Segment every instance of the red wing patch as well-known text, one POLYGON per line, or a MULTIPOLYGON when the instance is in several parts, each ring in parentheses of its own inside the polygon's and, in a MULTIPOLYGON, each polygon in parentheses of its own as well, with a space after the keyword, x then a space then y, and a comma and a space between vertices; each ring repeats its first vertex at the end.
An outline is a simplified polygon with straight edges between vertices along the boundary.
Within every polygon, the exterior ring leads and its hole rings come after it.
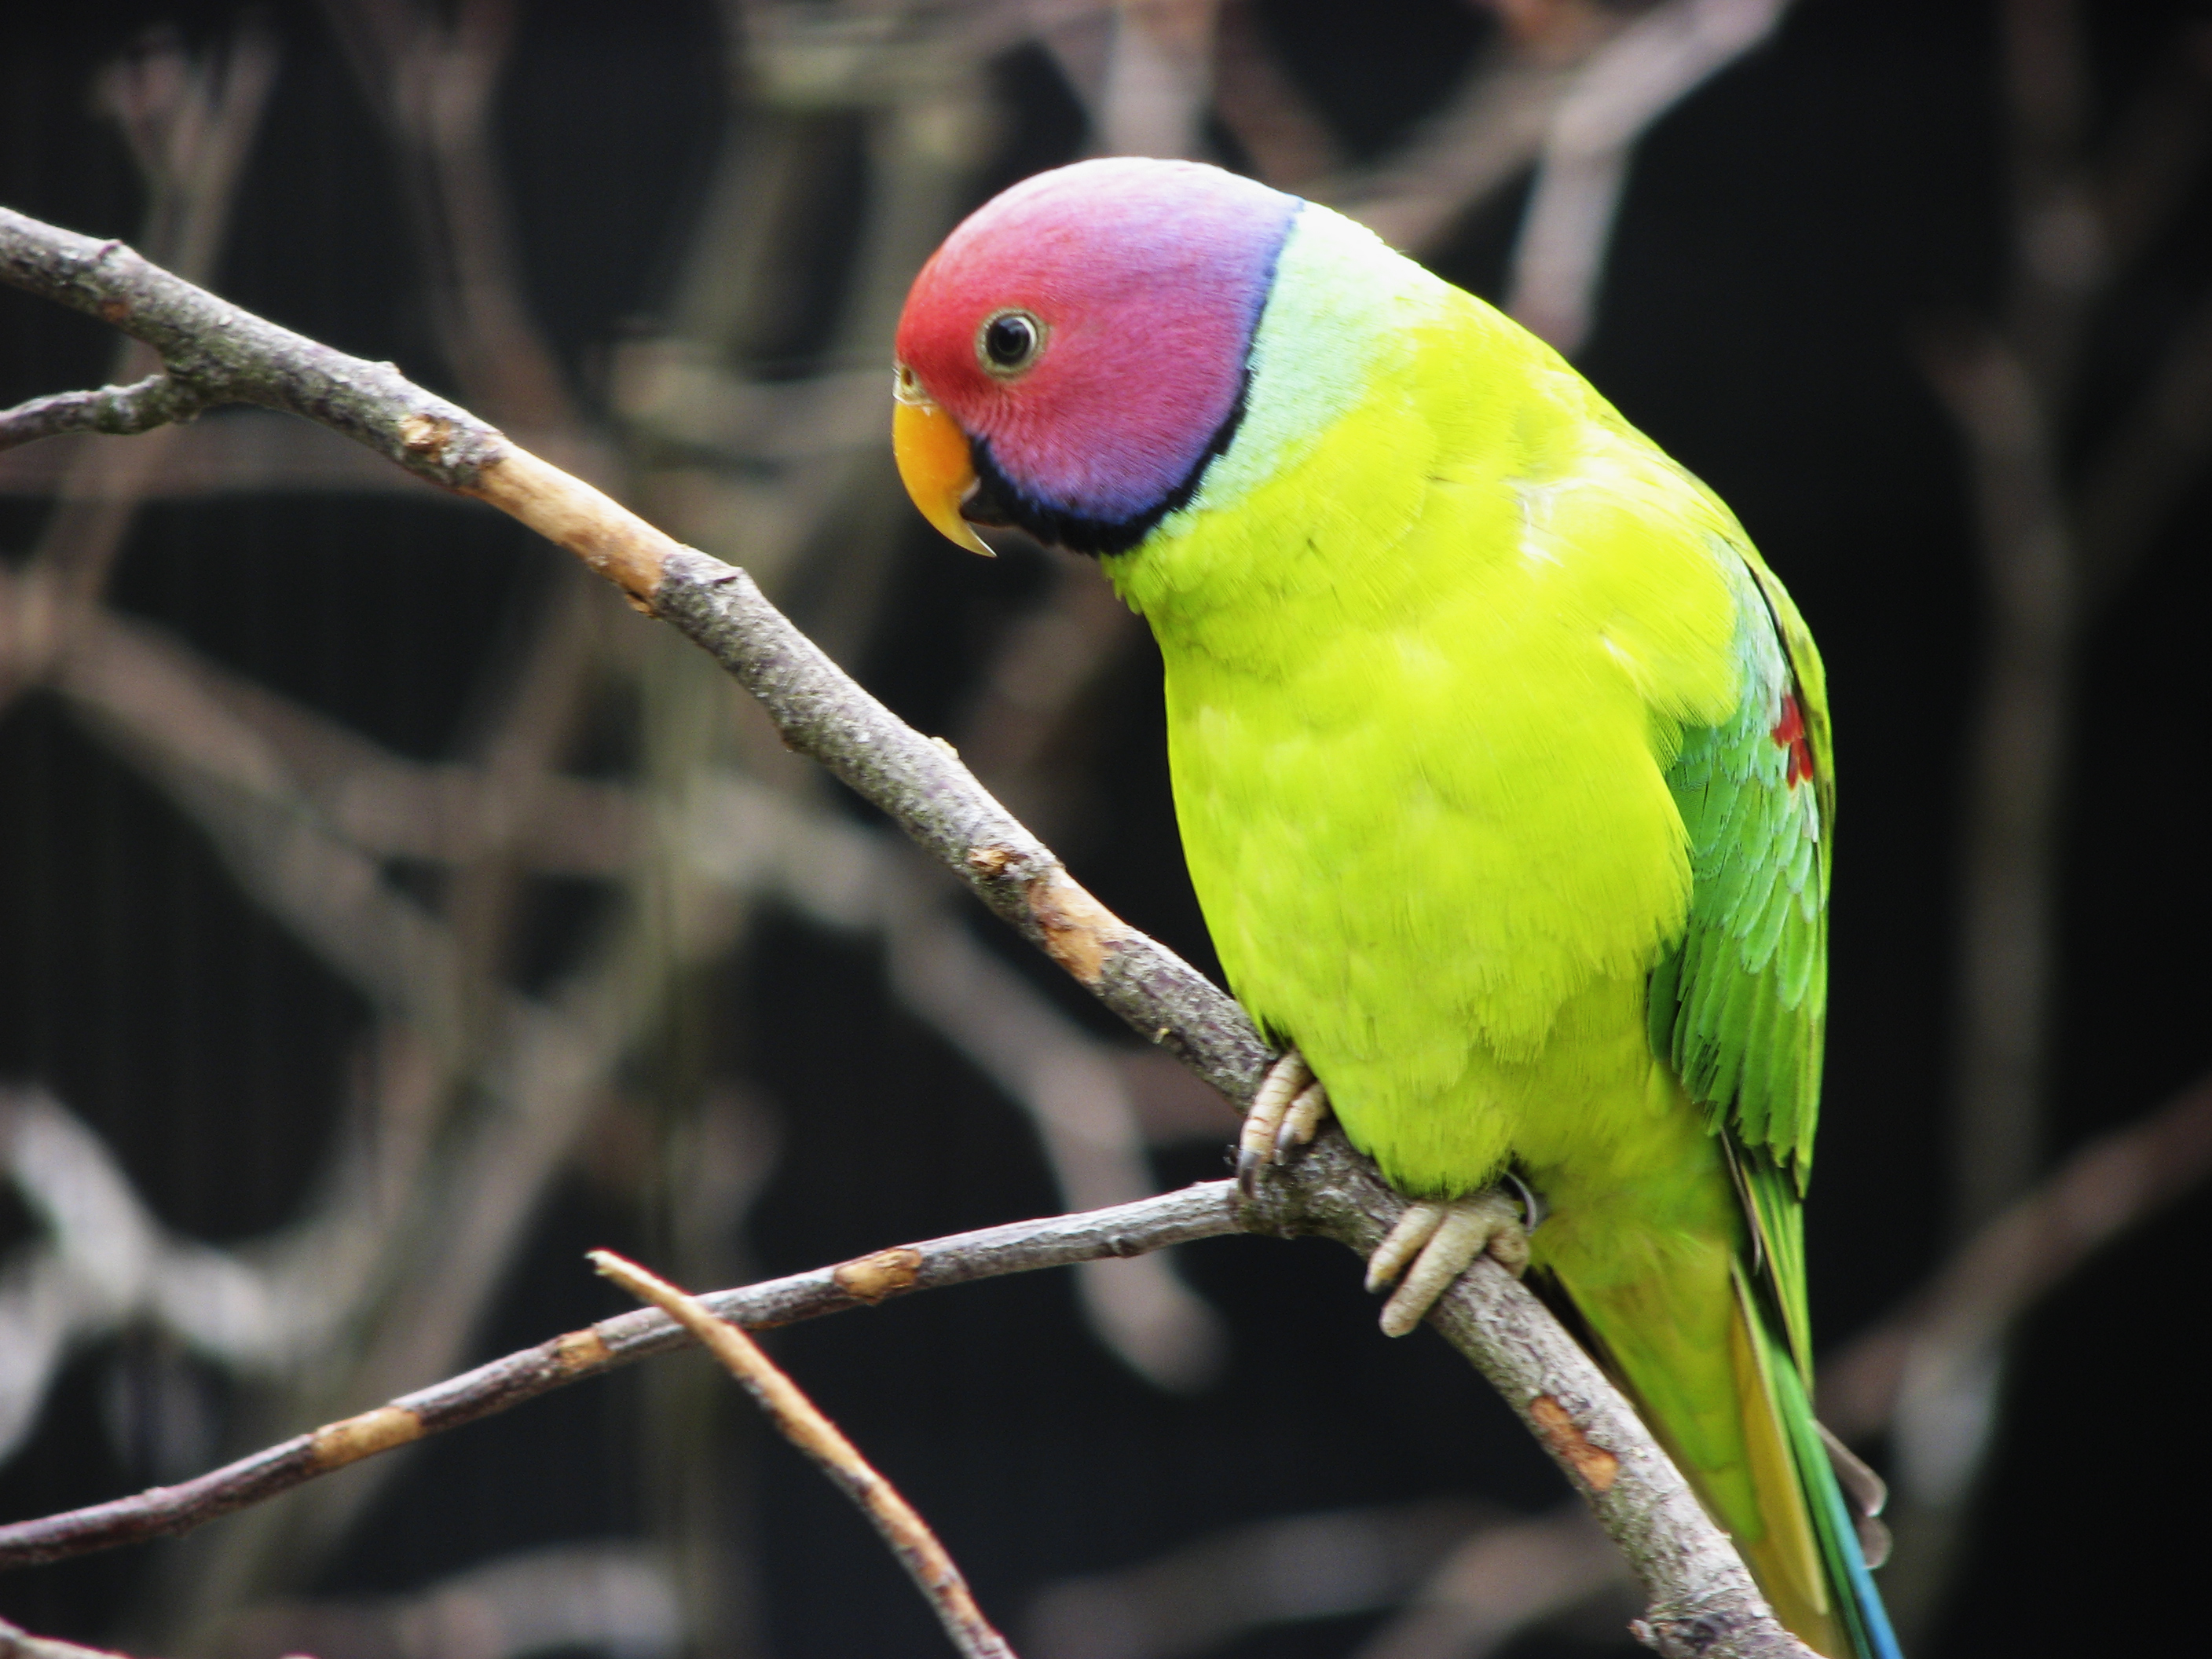
POLYGON ((1813 775, 1813 766, 1802 711, 1795 695, 1786 695, 1783 697, 1781 717, 1771 734, 1776 744, 1787 750, 1786 785, 1791 787, 1813 775))

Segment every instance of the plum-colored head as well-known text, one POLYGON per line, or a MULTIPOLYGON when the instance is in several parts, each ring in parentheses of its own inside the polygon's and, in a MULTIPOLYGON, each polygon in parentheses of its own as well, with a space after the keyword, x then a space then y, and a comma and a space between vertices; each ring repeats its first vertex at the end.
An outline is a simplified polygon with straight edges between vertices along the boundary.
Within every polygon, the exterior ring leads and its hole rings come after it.
POLYGON ((1211 457, 1226 446, 1240 411, 1248 354, 1276 263, 1301 201, 1249 179, 1201 164, 1116 157, 1078 164, 1033 177, 996 197, 957 228, 915 278, 897 331, 901 467, 921 509, 957 540, 959 520, 1020 526, 1042 538, 1086 552, 1111 553, 1134 545, 1164 514, 1188 500, 1211 457))

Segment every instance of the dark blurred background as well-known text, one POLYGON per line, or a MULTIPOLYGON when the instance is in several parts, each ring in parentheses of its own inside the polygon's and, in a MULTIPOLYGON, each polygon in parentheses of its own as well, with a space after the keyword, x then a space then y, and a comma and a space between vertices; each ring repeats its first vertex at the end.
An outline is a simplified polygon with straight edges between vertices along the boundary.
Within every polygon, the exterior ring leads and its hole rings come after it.
MULTIPOLYGON (((2207 532, 2212 496, 2212 23, 2201 6, 1839 1, 771 0, 329 0, 323 7, 107 2, 11 16, 0 46, 0 201, 144 253, 319 340, 401 366, 706 550, 742 563, 860 680, 961 753, 1120 914, 1212 967, 1175 842, 1152 647, 1085 565, 1024 546, 971 561, 927 531, 899 495, 886 447, 889 337, 907 281, 960 215, 1026 173, 1101 151, 1206 156, 1338 206, 1540 330, 1738 510, 1824 645, 1841 755, 1832 1046, 1810 1240, 1825 1414, 1891 1476, 1899 1552, 1882 1580, 1917 1656, 2194 1647, 2212 1525, 2192 1495, 2212 1152, 2207 532)), ((580 1253, 607 1244, 701 1288, 1218 1175, 1231 1120, 791 755, 708 661, 520 529, 299 422, 236 410, 135 439, 57 439, 0 457, 0 1518, 42 1515, 173 1480, 619 1309, 580 1253)), ((1522 1431, 1432 1334, 1388 1343, 1339 1249, 1225 1239, 1176 1255, 957 1289, 774 1335, 773 1351, 933 1522, 1029 1659, 1445 1658, 1626 1650, 1626 1584, 1522 1431)), ((177 1540, 0 1578, 0 1613, 35 1630, 164 1654, 349 1659, 939 1655, 944 1639, 873 1535, 696 1355, 580 1386, 177 1540)), ((110 331, 0 291, 0 403, 149 371, 110 331)))

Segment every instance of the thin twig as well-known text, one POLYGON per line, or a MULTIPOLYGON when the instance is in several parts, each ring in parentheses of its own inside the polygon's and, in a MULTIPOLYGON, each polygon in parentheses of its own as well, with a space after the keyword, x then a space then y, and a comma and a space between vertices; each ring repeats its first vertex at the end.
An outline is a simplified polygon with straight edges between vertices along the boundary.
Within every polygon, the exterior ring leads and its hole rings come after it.
POLYGON ((89 391, 64 392, 32 399, 0 412, 0 451, 48 437, 74 433, 98 433, 119 435, 137 434, 159 426, 191 419, 203 404, 200 394, 160 373, 127 386, 110 386, 89 391))
POLYGON ((1012 1650, 983 1615, 957 1565, 921 1516, 894 1486, 866 1461, 845 1436, 740 1328, 715 1318, 700 1302, 611 1251, 592 1251, 589 1257, 600 1273, 677 1321, 730 1371, 788 1441, 817 1464, 873 1524, 938 1615, 956 1647, 969 1659, 1013 1659, 1012 1650))

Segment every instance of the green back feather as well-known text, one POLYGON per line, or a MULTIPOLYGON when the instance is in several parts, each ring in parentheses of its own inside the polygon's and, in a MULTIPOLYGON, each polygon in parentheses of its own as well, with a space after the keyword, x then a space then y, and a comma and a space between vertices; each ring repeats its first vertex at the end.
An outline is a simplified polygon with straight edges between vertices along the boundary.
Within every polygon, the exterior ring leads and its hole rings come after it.
POLYGON ((1808 632, 1780 584, 1747 548, 1722 545, 1738 592, 1737 659, 1742 693, 1735 715, 1719 725, 1687 730, 1668 778, 1689 838, 1692 884, 1688 924, 1681 939, 1652 974, 1648 1009, 1651 1041, 1725 1139, 1766 1287, 1774 1298, 1801 1375, 1812 1375, 1801 1203, 1810 1170, 1819 1106, 1826 999, 1826 931, 1833 817, 1832 750, 1823 671, 1808 632))

